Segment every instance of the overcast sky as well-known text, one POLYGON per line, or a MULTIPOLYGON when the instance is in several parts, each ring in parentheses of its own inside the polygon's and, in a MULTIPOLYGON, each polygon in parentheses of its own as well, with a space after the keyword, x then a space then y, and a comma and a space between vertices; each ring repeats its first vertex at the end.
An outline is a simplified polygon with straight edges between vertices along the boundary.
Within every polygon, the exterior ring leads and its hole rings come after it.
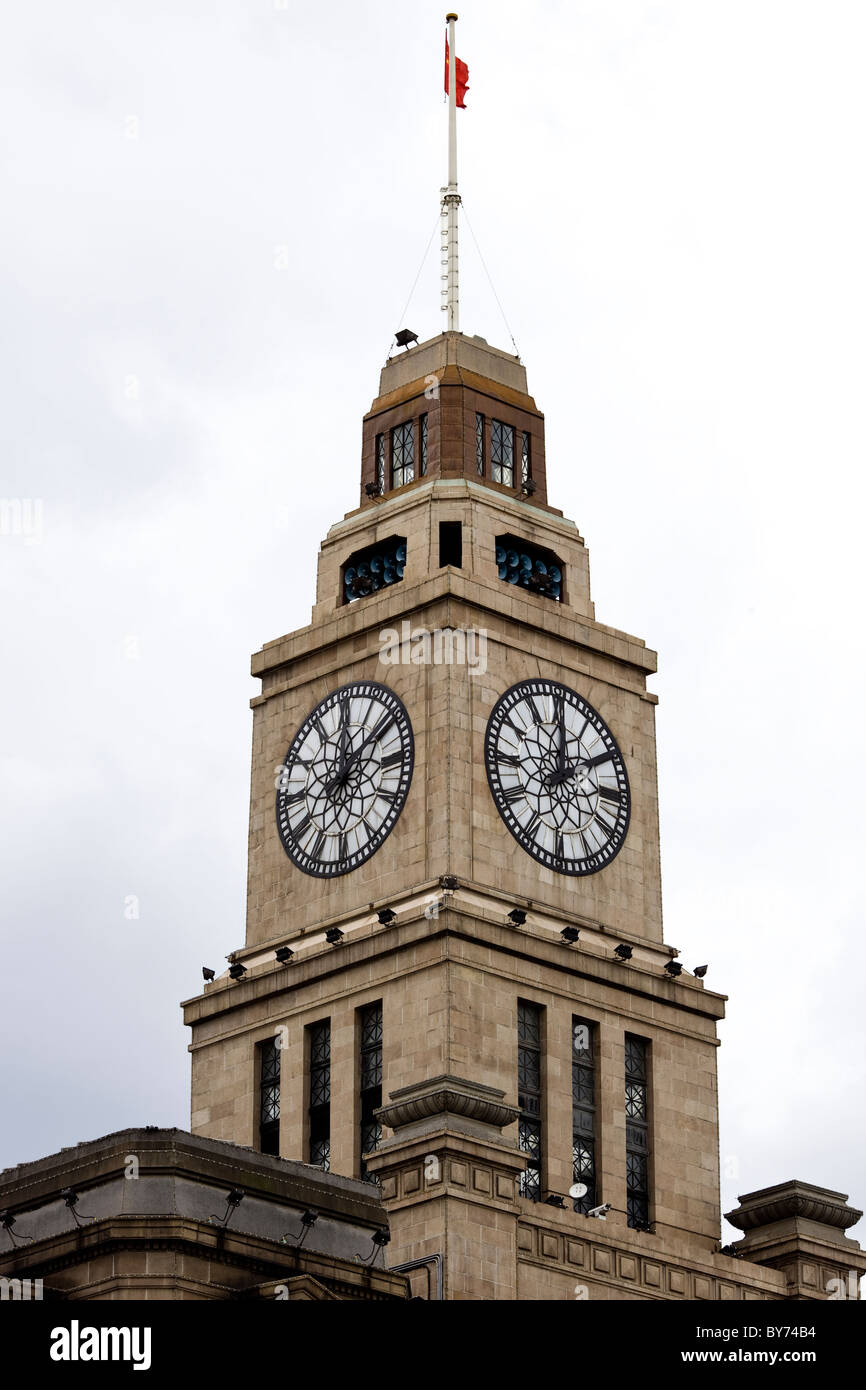
MULTIPOLYGON (((2 1167, 132 1124, 188 1125, 188 1055, 178 1004, 243 941, 253 649, 309 621, 318 545, 332 523, 357 503, 361 423, 437 216, 446 163, 442 2, 236 0, 48 3, 6 9, 3 40, 2 497, 26 501, 0 537, 2 585, 2 1167)), ((796 1176, 866 1201, 863 1032, 863 518, 866 199, 863 180, 865 7, 856 0, 540 0, 471 0, 461 8, 457 51, 470 65, 468 111, 459 115, 464 204, 546 420, 550 496, 588 540, 598 620, 641 636, 660 653, 658 722, 665 935, 689 966, 709 961, 708 986, 730 995, 720 1060, 723 1210, 741 1193, 796 1176)), ((462 235, 462 328, 507 349, 511 340, 468 231, 462 235)), ((424 338, 442 330, 435 240, 404 321, 424 338)))

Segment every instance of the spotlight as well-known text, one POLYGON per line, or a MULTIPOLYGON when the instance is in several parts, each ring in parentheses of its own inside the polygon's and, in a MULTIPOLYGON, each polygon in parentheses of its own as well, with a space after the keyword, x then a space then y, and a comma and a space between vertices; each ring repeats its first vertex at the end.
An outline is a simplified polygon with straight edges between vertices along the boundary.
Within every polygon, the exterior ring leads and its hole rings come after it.
POLYGON ((326 931, 326 941, 332 945, 337 945, 343 939, 344 933, 337 927, 332 927, 326 931))
POLYGON ((61 1190, 60 1194, 71 1214, 76 1225, 82 1226, 90 1223, 81 1220, 76 1210, 76 1206, 79 1200, 77 1192, 73 1188, 69 1187, 61 1190))
POLYGON ((564 1198, 560 1195, 555 1193, 549 1193, 544 1199, 545 1204, 556 1208, 565 1209, 566 1205, 564 1198))
POLYGON ((671 960, 665 965, 664 970, 672 979, 680 976, 683 967, 681 963, 673 960, 671 960))
POLYGON ((211 1215, 208 1219, 209 1223, 216 1224, 224 1229, 227 1225, 230 1218, 245 1196, 242 1190, 232 1189, 226 1194, 226 1208, 222 1218, 211 1215))
POLYGON ((444 875, 440 877, 440 886, 447 891, 455 891, 458 887, 458 880, 455 876, 449 875, 444 875))
POLYGON ((614 953, 620 961, 624 962, 632 958, 632 947, 621 942, 615 949, 614 953))
MULTIPOLYGON (((369 1268, 374 1265, 379 1255, 390 1242, 390 1232, 386 1229, 380 1229, 373 1233, 372 1240, 372 1248, 371 1253, 366 1262, 369 1268)), ((360 1262, 364 1262, 363 1258, 360 1254, 356 1254, 355 1259, 360 1262)))
POLYGON ((282 964, 285 964, 293 957, 294 953, 292 949, 288 946, 283 946, 275 951, 275 959, 282 964))
POLYGON ((30 1236, 16 1236, 13 1229, 16 1219, 15 1215, 9 1209, 0 1211, 0 1225, 8 1234, 13 1248, 26 1243, 33 1243, 35 1238, 30 1236))
POLYGON ((396 346, 405 348, 408 351, 411 344, 418 342, 418 335, 410 330, 404 329, 397 332, 395 336, 396 346))
POLYGON ((378 912, 378 920, 381 925, 386 926, 396 920, 397 915, 394 911, 387 907, 378 912))
POLYGON ((521 490, 524 496, 531 497, 535 493, 537 486, 534 480, 528 477, 522 484, 521 490))
POLYGON ((730 1244, 726 1245, 719 1245, 718 1252, 734 1258, 742 1258, 742 1252, 738 1249, 736 1245, 730 1244))
POLYGON ((243 978, 246 972, 246 967, 242 964, 238 962, 231 965, 229 970, 229 974, 232 980, 237 981, 243 978))
POLYGON ((368 498, 380 497, 382 493, 381 485, 377 482, 368 482, 365 486, 365 492, 368 498))
MULTIPOLYGON (((318 1212, 312 1209, 305 1209, 301 1215, 301 1230, 297 1236, 293 1236, 292 1239, 297 1249, 301 1247, 308 1235, 311 1228, 318 1220, 318 1212)), ((281 1244, 288 1244, 290 1233, 286 1233, 281 1238, 281 1244)))
POLYGON ((709 969, 707 964, 696 967, 692 972, 695 977, 703 979, 709 969))
POLYGON ((567 944, 572 944, 577 942, 579 938, 579 929, 567 925, 561 932, 562 940, 567 944))
POLYGON ((515 926, 521 926, 526 923, 527 915, 523 909, 513 908, 507 916, 508 920, 515 926))
POLYGON ((208 967, 202 966, 202 975, 205 982, 213 981, 215 977, 215 971, 208 967))

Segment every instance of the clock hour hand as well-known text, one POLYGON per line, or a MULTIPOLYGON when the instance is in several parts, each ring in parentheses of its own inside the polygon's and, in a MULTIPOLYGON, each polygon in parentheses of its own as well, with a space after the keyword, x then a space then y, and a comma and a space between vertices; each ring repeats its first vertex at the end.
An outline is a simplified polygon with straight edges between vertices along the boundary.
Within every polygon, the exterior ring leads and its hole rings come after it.
POLYGON ((392 716, 390 712, 386 712, 374 728, 354 751, 343 762, 339 773, 328 785, 327 789, 329 792, 336 789, 344 783, 348 773, 358 760, 368 744, 381 738, 392 722, 392 716))

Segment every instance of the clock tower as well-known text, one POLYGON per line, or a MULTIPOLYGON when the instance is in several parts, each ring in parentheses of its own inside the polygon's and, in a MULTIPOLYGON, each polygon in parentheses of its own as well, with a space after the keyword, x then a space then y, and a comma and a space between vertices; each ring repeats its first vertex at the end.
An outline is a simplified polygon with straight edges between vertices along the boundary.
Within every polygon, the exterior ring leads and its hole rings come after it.
MULTIPOLYGON (((463 1299, 786 1298, 781 1262, 795 1258, 784 1244, 756 1264, 721 1254, 715 1028, 725 1004, 663 941, 656 767, 654 653, 643 641, 598 620, 591 596, 588 551, 577 527, 549 502, 543 421, 520 359, 458 329, 454 27, 451 17, 451 169, 443 200, 448 329, 420 344, 410 335, 385 365, 363 427, 358 505, 333 525, 321 546, 311 623, 256 652, 247 913, 245 942, 229 957, 230 969, 183 1006, 192 1032, 192 1130, 377 1184, 389 1221, 388 1266, 409 1268, 421 1296, 463 1299)), ((823 1270, 835 1276, 852 1267, 852 1241, 824 1239, 823 1270)))

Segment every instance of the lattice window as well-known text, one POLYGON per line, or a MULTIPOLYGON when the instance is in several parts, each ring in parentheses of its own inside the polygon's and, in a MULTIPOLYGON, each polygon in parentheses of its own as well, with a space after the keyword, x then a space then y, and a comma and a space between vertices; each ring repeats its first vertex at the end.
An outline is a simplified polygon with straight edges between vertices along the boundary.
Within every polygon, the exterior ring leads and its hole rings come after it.
POLYGON ((531 452, 530 433, 523 430, 522 435, 521 460, 521 481, 525 482, 531 478, 531 452))
POLYGON ((259 1096, 259 1148, 263 1153, 279 1155, 280 1087, 280 1050, 275 1039, 269 1039, 259 1045, 259 1069, 260 1081, 259 1096))
POLYGON ((512 487, 514 483, 514 456, 515 432, 513 427, 493 419, 491 426, 491 461, 493 481, 512 487))
POLYGON ((574 1199, 574 1210, 585 1214, 597 1204, 597 1191, 595 1158, 596 1138, 595 1032, 595 1026, 573 1016, 572 1025, 573 1170, 573 1182, 585 1184, 588 1190, 583 1197, 574 1199))
POLYGON ((419 449, 420 453, 419 468, 419 472, 420 476, 425 476, 427 472, 428 454, 428 416, 425 412, 420 418, 419 431, 420 438, 419 449))
POLYGON ((625 1041, 626 1167, 627 1181, 627 1218, 629 1227, 643 1228, 649 1224, 649 1146, 648 1105, 648 1045, 646 1041, 628 1034, 625 1041))
POLYGON ((483 414, 476 413, 476 459, 477 473, 482 476, 484 475, 484 427, 485 422, 483 414))
POLYGON ((414 480, 414 422, 410 422, 394 427, 391 432, 392 464, 392 488, 398 488, 414 480))
POLYGON ((386 486, 385 436, 382 434, 376 435, 376 480, 380 496, 384 494, 386 486))
POLYGON ((312 1025, 309 1029, 309 1161, 312 1165, 321 1167, 327 1172, 330 1168, 330 1109, 331 1087, 331 1033, 330 1020, 312 1025))
POLYGON ((541 1063, 541 1007, 531 1003, 518 1000, 518 1104, 520 1112, 518 1123, 518 1142, 520 1150, 528 1156, 527 1168, 520 1180, 520 1194, 534 1201, 540 1200, 542 1193, 542 1127, 541 1108, 542 1086, 541 1063))
POLYGON ((375 1151, 381 1143, 382 1133, 381 1125, 375 1118, 375 1111, 382 1105, 382 1041, 383 1035, 382 1002, 378 1001, 360 1010, 359 1024, 360 1030, 360 1168, 363 1179, 369 1177, 362 1155, 375 1151))

